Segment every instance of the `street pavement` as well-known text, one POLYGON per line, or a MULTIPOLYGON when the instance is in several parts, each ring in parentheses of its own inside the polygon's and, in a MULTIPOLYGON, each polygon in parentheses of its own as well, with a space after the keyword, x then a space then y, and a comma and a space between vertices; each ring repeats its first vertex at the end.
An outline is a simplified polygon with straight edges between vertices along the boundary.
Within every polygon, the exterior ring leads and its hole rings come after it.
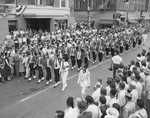
MULTIPOLYGON (((79 85, 77 85, 78 73, 76 70, 71 71, 70 69, 69 73, 68 82, 68 88, 63 92, 61 92, 62 85, 61 84, 56 88, 53 87, 54 81, 50 85, 46 87, 45 85, 46 81, 44 81, 40 84, 36 84, 38 80, 34 80, 30 83, 22 77, 16 78, 9 82, 3 83, 5 84, 0 85, 0 118, 54 118, 56 109, 57 110, 65 110, 66 106, 66 100, 69 96, 73 96, 74 98, 81 97, 81 89, 79 85)), ((87 89, 87 95, 91 95, 93 91, 93 87, 97 81, 97 78, 101 78, 103 80, 103 84, 104 88, 106 85, 106 81, 108 77, 112 77, 112 72, 107 69, 110 67, 111 62, 111 58, 107 59, 106 60, 104 56, 104 62, 101 66, 95 65, 90 64, 89 71, 90 69, 91 75, 91 87, 87 89)), ((143 47, 147 48, 150 47, 150 42, 149 38, 146 42, 146 44, 141 46, 142 47, 138 47, 134 50, 131 49, 126 55, 126 53, 122 55, 124 65, 128 65, 131 60, 135 60, 138 53, 140 53, 143 47)))

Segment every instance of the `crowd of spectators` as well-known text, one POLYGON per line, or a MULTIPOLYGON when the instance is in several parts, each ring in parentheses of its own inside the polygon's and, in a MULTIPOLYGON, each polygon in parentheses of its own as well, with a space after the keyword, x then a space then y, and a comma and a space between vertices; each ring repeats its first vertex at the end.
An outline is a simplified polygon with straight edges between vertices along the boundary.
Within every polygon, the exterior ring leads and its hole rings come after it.
POLYGON ((110 76, 107 80, 107 85, 108 86, 104 87, 101 79, 99 79, 94 88, 94 92, 90 95, 86 95, 85 99, 81 99, 81 98, 74 99, 73 97, 69 97, 66 101, 66 105, 67 107, 65 111, 61 111, 61 110, 56 111, 56 118, 148 118, 149 111, 150 93, 150 47, 148 50, 144 49, 143 49, 141 53, 139 53, 135 59, 130 61, 132 62, 128 65, 121 64, 121 65, 117 70, 115 76, 115 78, 111 77, 110 76))
MULTIPOLYGON (((36 31, 30 29, 25 31, 21 30, 17 30, 10 33, 6 36, 4 45, 1 46, 0 65, 0 83, 11 80, 16 77, 24 76, 29 82, 34 79, 38 79, 38 84, 46 79, 46 85, 49 85, 53 80, 51 73, 54 71, 55 88, 60 84, 60 72, 62 64, 61 63, 64 58, 66 62, 71 63, 71 68, 72 70, 76 68, 76 61, 77 63, 77 71, 82 70, 82 65, 86 65, 87 69, 91 60, 95 65, 98 57, 98 66, 102 65, 104 53, 107 59, 110 56, 114 57, 117 54, 122 54, 125 49, 126 53, 131 48, 135 49, 136 45, 140 46, 144 43, 147 38, 147 33, 149 30, 145 24, 133 24, 135 25, 123 26, 125 25, 116 26, 109 28, 101 30, 95 29, 97 28, 91 29, 81 28, 83 29, 70 28, 63 30, 56 29, 50 33, 42 30, 36 31), (35 72, 38 71, 38 74, 35 72)), ((150 99, 150 50, 143 49, 143 51, 137 55, 136 61, 132 60, 128 66, 121 63, 114 73, 113 77, 108 78, 107 83, 107 87, 103 88, 101 80, 96 83, 94 91, 92 95, 87 95, 84 99, 78 98, 75 101, 73 97, 69 97, 66 102, 67 108, 64 112, 60 110, 56 111, 56 118, 123 118, 148 118, 147 112, 145 109, 146 101, 150 99)), ((68 63, 67 67, 70 65, 68 63)))

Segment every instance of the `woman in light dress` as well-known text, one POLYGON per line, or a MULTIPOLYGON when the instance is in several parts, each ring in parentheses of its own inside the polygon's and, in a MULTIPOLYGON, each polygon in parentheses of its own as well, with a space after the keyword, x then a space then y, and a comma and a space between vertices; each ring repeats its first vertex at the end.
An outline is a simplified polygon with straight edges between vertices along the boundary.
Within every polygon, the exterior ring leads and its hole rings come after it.
POLYGON ((24 56, 22 52, 21 50, 19 56, 20 61, 19 66, 19 72, 22 77, 25 71, 25 65, 23 64, 23 60, 24 56))
POLYGON ((23 62, 22 62, 25 67, 25 79, 27 79, 28 78, 30 74, 29 61, 29 55, 30 54, 26 53, 23 58, 23 62))

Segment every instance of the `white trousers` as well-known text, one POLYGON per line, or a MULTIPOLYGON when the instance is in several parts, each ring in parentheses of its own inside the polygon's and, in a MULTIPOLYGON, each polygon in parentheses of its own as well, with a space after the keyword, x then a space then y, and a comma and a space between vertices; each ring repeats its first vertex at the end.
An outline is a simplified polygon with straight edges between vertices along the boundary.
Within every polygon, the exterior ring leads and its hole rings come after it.
POLYGON ((28 65, 26 68, 26 73, 25 77, 29 77, 30 75, 30 69, 28 65))
POLYGON ((63 87, 61 88, 63 88, 67 87, 67 83, 68 71, 64 72, 62 72, 61 75, 63 87))
POLYGON ((86 92, 86 86, 84 86, 83 88, 82 86, 81 93, 82 94, 84 94, 85 96, 86 92))

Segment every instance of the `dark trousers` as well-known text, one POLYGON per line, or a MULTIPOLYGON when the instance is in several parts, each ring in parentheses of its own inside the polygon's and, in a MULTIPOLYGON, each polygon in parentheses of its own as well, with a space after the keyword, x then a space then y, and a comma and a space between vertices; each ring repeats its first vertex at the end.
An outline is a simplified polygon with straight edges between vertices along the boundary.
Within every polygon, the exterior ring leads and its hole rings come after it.
POLYGON ((134 42, 133 40, 133 48, 135 48, 136 44, 135 40, 134 42))
POLYGON ((87 57, 84 57, 84 63, 88 68, 89 64, 89 61, 87 57))
POLYGON ((72 67, 74 67, 76 63, 75 56, 71 56, 71 59, 72 67))
POLYGON ((114 79, 116 75, 116 71, 120 66, 120 64, 113 64, 113 77, 114 79))
POLYGON ((30 76, 31 78, 34 74, 35 77, 35 72, 34 63, 30 63, 29 65, 30 69, 30 76))
POLYGON ((94 63, 96 60, 96 52, 92 51, 94 52, 92 52, 93 58, 94 63))
POLYGON ((46 67, 46 71, 47 75, 46 74, 46 79, 48 82, 51 78, 51 68, 50 67, 46 67))
POLYGON ((58 69, 54 69, 55 81, 56 83, 60 81, 60 79, 59 68, 58 69))
POLYGON ((64 54, 64 59, 68 61, 69 59, 69 58, 68 54, 64 54))
POLYGON ((109 54, 109 48, 106 48, 106 56, 110 55, 109 54))
POLYGON ((102 62, 103 57, 103 53, 101 52, 98 53, 99 61, 100 62, 102 62))
POLYGON ((138 45, 141 45, 142 41, 140 40, 142 39, 138 40, 138 45))
POLYGON ((111 48, 111 55, 113 58, 115 51, 115 49, 113 48, 111 48))
POLYGON ((126 51, 130 50, 129 49, 129 44, 126 44, 126 51))
POLYGON ((120 52, 122 55, 123 51, 123 46, 120 46, 120 52))
POLYGON ((77 64, 79 69, 80 68, 82 64, 82 59, 77 59, 77 64))
POLYGON ((38 73, 39 71, 38 78, 41 79, 42 79, 43 75, 43 71, 42 66, 38 66, 38 73))

